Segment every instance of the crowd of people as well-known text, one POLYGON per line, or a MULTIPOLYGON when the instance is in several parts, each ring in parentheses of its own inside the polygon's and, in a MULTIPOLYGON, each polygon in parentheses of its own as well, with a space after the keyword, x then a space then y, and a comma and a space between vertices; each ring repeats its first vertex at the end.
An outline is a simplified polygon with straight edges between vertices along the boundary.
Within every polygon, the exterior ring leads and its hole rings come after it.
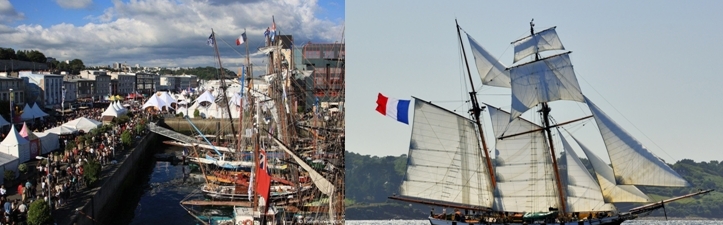
MULTIPOLYGON (((60 157, 48 157, 42 161, 38 161, 36 169, 37 173, 23 181, 17 187, 17 196, 12 201, 4 185, 0 190, 0 205, 4 206, 3 216, 0 220, 0 224, 10 224, 26 220, 29 206, 33 201, 40 199, 50 202, 51 210, 64 207, 69 198, 87 186, 83 176, 84 172, 83 165, 92 160, 99 163, 102 168, 115 162, 115 158, 119 152, 124 150, 121 140, 121 133, 127 130, 131 132, 131 138, 141 134, 136 134, 134 127, 144 120, 143 111, 132 107, 129 114, 129 122, 121 123, 100 129, 101 132, 91 132, 90 141, 83 142, 80 137, 84 134, 61 135, 60 142, 60 157), (73 142, 72 149, 64 147, 73 142)), ((40 122, 32 125, 35 131, 41 131, 60 125, 66 120, 71 120, 77 118, 55 118, 51 117, 40 122)), ((74 113, 90 119, 101 120, 102 108, 90 108, 86 109, 79 109, 74 113)))

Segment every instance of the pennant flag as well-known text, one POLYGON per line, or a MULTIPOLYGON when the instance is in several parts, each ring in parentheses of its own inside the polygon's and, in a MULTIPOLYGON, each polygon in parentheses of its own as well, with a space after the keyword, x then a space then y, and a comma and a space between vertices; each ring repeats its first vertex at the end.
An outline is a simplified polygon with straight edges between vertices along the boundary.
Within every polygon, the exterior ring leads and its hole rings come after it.
POLYGON ((272 22, 271 31, 275 33, 276 32, 276 28, 274 16, 272 16, 272 22))
POLYGON ((267 37, 270 35, 270 31, 268 27, 267 28, 265 32, 264 31, 264 36, 267 37))
POLYGON ((386 97, 379 92, 377 102, 376 100, 377 106, 376 110, 383 115, 385 115, 405 124, 409 124, 408 115, 410 100, 402 100, 386 97))
POLYGON ((267 161, 267 155, 265 150, 261 149, 259 156, 259 165, 256 172, 257 178, 257 185, 258 189, 257 192, 263 199, 265 207, 266 207, 263 212, 267 211, 268 204, 270 199, 269 198, 271 183, 271 178, 268 172, 267 161))
POLYGON ((246 37, 246 33, 244 33, 246 32, 242 33, 240 37, 237 40, 236 38, 236 42, 237 46, 242 44, 246 42, 247 38, 246 37))
POLYGON ((207 41, 207 43, 210 47, 214 47, 215 43, 214 38, 214 34, 212 33, 209 37, 207 41))

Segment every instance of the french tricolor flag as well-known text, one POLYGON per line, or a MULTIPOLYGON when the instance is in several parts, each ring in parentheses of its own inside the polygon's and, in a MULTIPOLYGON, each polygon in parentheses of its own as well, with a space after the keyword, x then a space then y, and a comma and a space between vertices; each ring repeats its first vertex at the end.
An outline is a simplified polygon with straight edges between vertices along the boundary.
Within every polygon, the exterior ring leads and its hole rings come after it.
POLYGON ((377 111, 383 115, 385 115, 405 124, 409 124, 408 114, 409 110, 410 100, 401 100, 387 97, 379 93, 378 95, 376 111, 377 111))

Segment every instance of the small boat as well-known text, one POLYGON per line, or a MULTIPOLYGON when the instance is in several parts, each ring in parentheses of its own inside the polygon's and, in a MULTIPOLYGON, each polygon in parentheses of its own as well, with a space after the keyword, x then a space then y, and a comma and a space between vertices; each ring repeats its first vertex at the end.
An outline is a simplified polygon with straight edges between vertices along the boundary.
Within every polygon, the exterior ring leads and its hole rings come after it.
MULTIPOLYGON (((204 184, 201 189, 204 194, 209 197, 214 199, 221 200, 249 200, 248 186, 236 185, 224 185, 208 184, 204 184)), ((293 186, 283 185, 275 185, 271 186, 270 199, 271 201, 278 200, 285 198, 293 198, 298 193, 293 186)), ((302 187, 302 191, 310 188, 308 187, 302 187)))

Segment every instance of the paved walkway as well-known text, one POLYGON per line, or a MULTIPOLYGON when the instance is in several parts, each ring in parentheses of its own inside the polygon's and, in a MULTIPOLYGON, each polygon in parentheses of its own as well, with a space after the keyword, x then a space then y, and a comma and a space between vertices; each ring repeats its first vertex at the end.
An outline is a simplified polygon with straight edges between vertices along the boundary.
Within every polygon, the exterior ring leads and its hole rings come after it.
MULTIPOLYGON (((91 215, 85 215, 79 210, 86 204, 90 202, 97 191, 107 180, 124 161, 142 139, 138 139, 133 142, 133 147, 128 148, 128 146, 125 151, 115 151, 117 164, 107 164, 101 168, 100 181, 92 188, 83 188, 79 191, 73 192, 62 206, 52 211, 52 216, 56 222, 56 224, 63 225, 70 224, 76 216, 86 216, 92 219, 91 215)), ((6 183, 6 187, 9 200, 21 199, 21 195, 17 193, 17 189, 19 182, 25 183, 30 178, 34 180, 39 176, 36 167, 40 160, 34 160, 24 163, 28 166, 29 170, 27 174, 21 174, 17 181, 13 182, 14 186, 9 187, 6 183)), ((39 195, 41 191, 36 189, 39 195)), ((68 164, 61 164, 62 167, 68 164)))

